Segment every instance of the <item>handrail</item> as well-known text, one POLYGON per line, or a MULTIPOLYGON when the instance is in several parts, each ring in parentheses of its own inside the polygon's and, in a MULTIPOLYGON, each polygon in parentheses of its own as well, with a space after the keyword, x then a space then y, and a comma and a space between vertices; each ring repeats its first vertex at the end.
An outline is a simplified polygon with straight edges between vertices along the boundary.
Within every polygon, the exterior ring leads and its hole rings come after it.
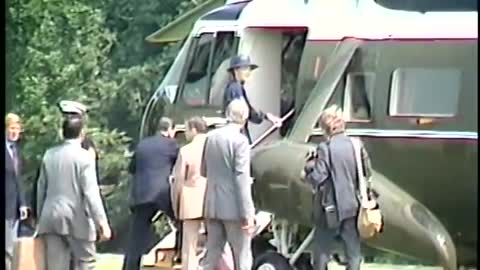
MULTIPOLYGON (((267 130, 257 139, 250 145, 251 149, 252 149, 255 147, 272 133, 277 129, 281 127, 282 126, 277 126, 273 125, 267 130)), ((292 109, 280 119, 280 122, 283 124, 286 120, 292 116, 295 110, 296 109, 292 109)))
MULTIPOLYGON (((278 126, 272 125, 269 129, 264 132, 260 137, 251 144, 250 145, 251 149, 255 147, 272 133, 276 130, 282 126, 278 126)), ((206 125, 211 126, 217 126, 215 127, 221 126, 226 124, 226 119, 222 118, 210 117, 204 117, 204 119, 209 120, 214 120, 206 125), (221 121, 220 120, 220 119, 225 120, 225 122, 221 121)), ((286 120, 292 116, 295 110, 296 109, 292 109, 279 120, 283 124, 286 120)), ((175 133, 178 132, 184 132, 186 129, 185 125, 181 124, 175 126, 175 133)))

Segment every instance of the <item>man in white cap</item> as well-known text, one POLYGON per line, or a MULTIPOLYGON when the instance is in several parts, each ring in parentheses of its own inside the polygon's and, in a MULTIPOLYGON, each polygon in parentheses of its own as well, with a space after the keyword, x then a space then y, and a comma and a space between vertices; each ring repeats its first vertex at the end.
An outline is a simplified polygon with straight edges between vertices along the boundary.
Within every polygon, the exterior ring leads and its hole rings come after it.
POLYGON ((87 107, 83 104, 75 101, 61 100, 58 105, 60 109, 63 113, 68 113, 84 115, 87 111, 87 107))
MULTIPOLYGON (((87 107, 83 104, 75 101, 63 100, 58 103, 59 109, 65 117, 76 117, 85 118, 86 114, 88 111, 87 107)), ((85 135, 87 134, 82 134, 83 139, 82 140, 82 148, 90 152, 93 158, 94 156, 96 163, 97 179, 99 182, 98 167, 98 153, 95 146, 94 142, 90 138, 85 135)))
MULTIPOLYGON (((84 119, 88 111, 87 107, 83 104, 79 102, 66 100, 62 100, 57 104, 59 109, 65 118, 79 118, 84 119)), ((95 166, 97 182, 98 183, 100 182, 100 178, 98 172, 99 172, 98 167, 98 156, 97 151, 95 145, 92 140, 85 135, 84 130, 82 130, 81 143, 81 147, 89 152, 95 160, 95 166)), ((31 202, 33 210, 33 213, 36 213, 37 206, 36 199, 36 195, 37 191, 36 189, 36 185, 34 185, 33 190, 34 195, 31 202)), ((37 180, 39 173, 40 169, 37 174, 37 180)))

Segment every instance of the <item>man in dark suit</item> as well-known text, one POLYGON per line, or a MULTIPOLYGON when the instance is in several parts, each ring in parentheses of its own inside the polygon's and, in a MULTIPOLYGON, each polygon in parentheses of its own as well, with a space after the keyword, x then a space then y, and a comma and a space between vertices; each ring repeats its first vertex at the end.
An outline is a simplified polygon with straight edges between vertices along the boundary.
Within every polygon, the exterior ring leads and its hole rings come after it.
MULTIPOLYGON (((317 156, 308 162, 302 174, 302 178, 313 186, 316 191, 314 207, 315 236, 314 269, 326 270, 334 247, 334 242, 338 236, 343 241, 347 260, 347 270, 359 270, 361 265, 361 244, 356 222, 360 205, 367 205, 359 195, 357 167, 352 140, 345 133, 345 123, 342 117, 342 112, 335 104, 323 111, 320 118, 320 124, 329 140, 319 144, 317 150, 317 156)), ((361 157, 366 178, 369 179, 371 174, 371 167, 368 154, 362 145, 361 150, 361 157)))
POLYGON ((28 212, 25 202, 24 195, 22 190, 20 177, 21 175, 21 163, 19 155, 19 149, 17 144, 21 131, 20 117, 16 114, 8 113, 5 119, 6 128, 5 133, 6 140, 5 155, 5 222, 5 248, 6 254, 5 258, 6 262, 6 269, 10 270, 13 256, 14 243, 17 236, 18 226, 18 219, 23 220, 27 218, 28 212))
POLYGON ((140 268, 141 256, 151 247, 154 234, 154 229, 152 225, 152 220, 158 211, 163 211, 169 218, 174 219, 173 211, 171 202, 169 178, 178 154, 179 148, 174 138, 173 122, 168 118, 162 117, 159 122, 159 134, 157 135, 145 138, 138 144, 134 156, 130 165, 130 172, 134 175, 131 193, 131 209, 132 213, 130 229, 129 241, 123 266, 123 270, 136 270, 140 268))

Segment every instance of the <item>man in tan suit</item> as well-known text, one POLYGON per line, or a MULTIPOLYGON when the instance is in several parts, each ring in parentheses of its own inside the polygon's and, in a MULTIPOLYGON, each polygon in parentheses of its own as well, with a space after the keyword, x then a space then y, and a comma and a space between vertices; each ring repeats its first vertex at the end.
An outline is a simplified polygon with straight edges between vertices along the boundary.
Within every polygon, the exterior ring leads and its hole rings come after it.
POLYGON ((182 270, 193 270, 197 269, 198 263, 198 258, 196 254, 198 235, 202 220, 203 214, 203 205, 206 186, 206 178, 201 175, 201 166, 207 128, 205 121, 199 117, 194 117, 186 122, 186 138, 190 143, 181 148, 174 169, 174 181, 172 187, 172 204, 175 216, 178 220, 183 221, 182 252, 182 270))

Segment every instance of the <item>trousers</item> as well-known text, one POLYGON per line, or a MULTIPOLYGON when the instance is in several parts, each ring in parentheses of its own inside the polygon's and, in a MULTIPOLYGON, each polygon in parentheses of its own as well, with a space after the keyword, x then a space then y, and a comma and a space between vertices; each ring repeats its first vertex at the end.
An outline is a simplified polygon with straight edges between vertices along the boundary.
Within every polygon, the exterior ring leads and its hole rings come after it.
POLYGON ((360 270, 361 260, 361 248, 360 237, 356 225, 356 217, 352 217, 344 220, 340 223, 340 227, 338 229, 330 229, 322 225, 316 226, 314 238, 315 247, 314 256, 314 270, 326 270, 332 253, 337 236, 340 236, 344 246, 346 258, 348 263, 346 269, 349 270, 360 270))
POLYGON ((197 247, 199 232, 201 225, 201 220, 198 219, 194 220, 184 220, 183 223, 182 248, 181 257, 182 255, 182 270, 196 270, 198 267, 199 259, 197 255, 197 247))
POLYGON ((234 270, 251 270, 253 262, 251 247, 251 237, 241 228, 242 226, 240 221, 228 221, 213 219, 207 220, 207 252, 203 262, 203 270, 214 270, 218 265, 220 259, 224 251, 227 241, 232 250, 234 262, 234 270))
POLYGON ((18 226, 18 221, 14 219, 6 219, 5 222, 5 269, 7 270, 11 270, 14 252, 15 242, 17 238, 18 226))
POLYGON ((82 270, 91 270, 95 269, 96 259, 96 249, 95 242, 77 239, 67 236, 52 234, 45 234, 40 237, 43 238, 45 245, 46 265, 46 269, 51 270, 63 270, 67 269, 82 270))
POLYGON ((139 205, 132 209, 131 222, 129 230, 128 243, 122 269, 125 270, 140 270, 141 259, 142 255, 147 252, 150 247, 152 247, 155 234, 154 228, 151 219, 154 217, 158 210, 155 206, 147 204, 143 205, 139 205))

